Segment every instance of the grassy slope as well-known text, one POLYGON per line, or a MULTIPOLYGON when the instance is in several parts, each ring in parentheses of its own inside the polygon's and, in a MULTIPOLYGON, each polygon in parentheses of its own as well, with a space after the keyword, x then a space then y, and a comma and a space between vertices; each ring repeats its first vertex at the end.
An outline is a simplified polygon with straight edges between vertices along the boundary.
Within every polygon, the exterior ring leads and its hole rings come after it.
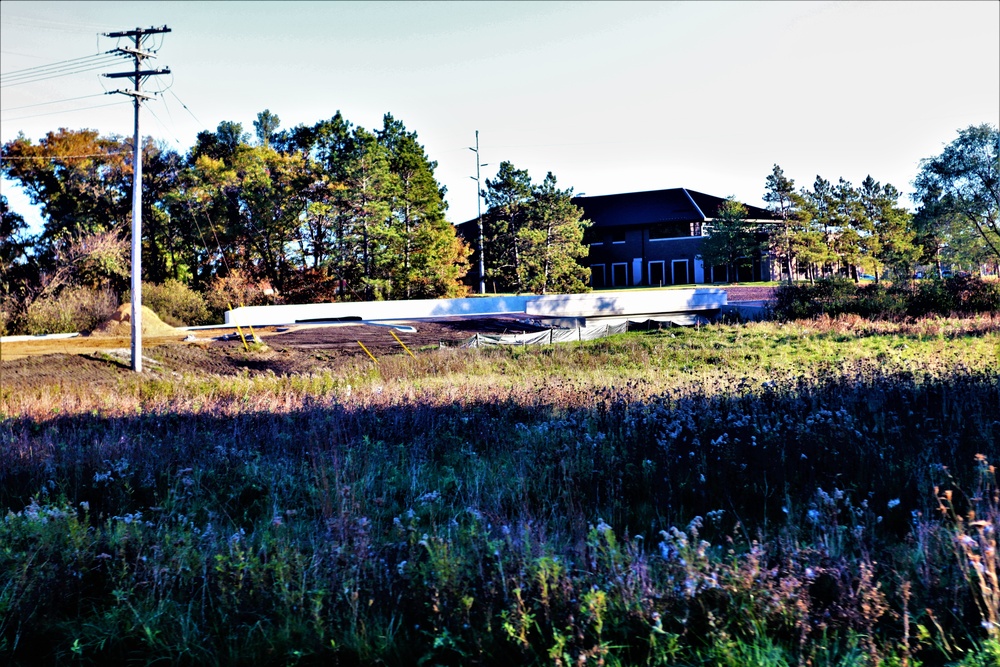
MULTIPOLYGON (((0 591, 0 655, 45 655, 53 663, 73 656, 167 658, 183 663, 286 664, 297 660, 469 664, 533 663, 714 664, 808 660, 839 665, 912 653, 934 662, 961 657, 955 646, 975 635, 987 596, 968 585, 951 546, 956 524, 937 520, 933 483, 976 489, 989 475, 974 465, 974 453, 998 459, 1000 335, 996 317, 891 325, 849 320, 711 327, 628 335, 576 345, 475 351, 450 350, 384 360, 378 369, 356 360, 311 377, 128 377, 113 396, 76 388, 3 396, 0 502, 10 513, 0 530, 0 567, 10 583, 0 591), (910 624, 911 650, 903 648, 903 616, 910 624)), ((970 502, 955 491, 959 513, 970 502)))

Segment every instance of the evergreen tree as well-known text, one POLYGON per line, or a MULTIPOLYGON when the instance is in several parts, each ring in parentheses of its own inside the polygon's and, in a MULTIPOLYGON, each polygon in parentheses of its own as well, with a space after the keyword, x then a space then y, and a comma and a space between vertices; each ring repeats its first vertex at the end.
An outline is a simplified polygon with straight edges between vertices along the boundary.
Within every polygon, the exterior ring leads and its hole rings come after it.
POLYGON ((280 124, 280 120, 278 116, 272 113, 268 108, 257 114, 257 120, 254 121, 255 134, 259 145, 266 148, 270 147, 273 139, 277 133, 280 124))
POLYGON ((549 172, 541 184, 534 186, 527 171, 515 168, 510 162, 503 161, 495 179, 487 179, 484 194, 488 208, 484 218, 484 230, 487 274, 494 283, 505 291, 545 293, 550 291, 571 292, 586 291, 587 270, 576 261, 586 255, 589 249, 583 242, 583 232, 587 223, 582 220, 582 210, 572 204, 572 190, 559 190, 555 176, 549 172))
POLYGON ((430 298, 465 294, 465 289, 460 281, 468 269, 468 250, 458 237, 454 227, 445 220, 445 188, 439 185, 434 176, 437 162, 429 160, 415 133, 406 131, 403 123, 386 114, 383 120, 383 128, 378 134, 379 143, 388 151, 390 170, 397 183, 390 200, 390 224, 394 230, 387 252, 403 261, 395 263, 391 281, 394 298, 430 298))
POLYGON ((769 205, 770 210, 780 219, 781 230, 779 235, 772 239, 776 255, 783 261, 788 281, 792 282, 792 260, 794 252, 792 241, 794 216, 794 180, 785 177, 781 168, 775 163, 771 174, 766 178, 764 199, 769 205))
POLYGON ((528 211, 533 192, 533 187, 528 171, 515 168, 509 161, 502 161, 495 179, 486 179, 486 187, 482 194, 488 208, 483 220, 485 265, 487 275, 491 281, 505 291, 512 290, 519 293, 524 291, 522 280, 524 274, 521 268, 521 250, 520 245, 523 241, 520 234, 527 222, 528 211))
POLYGON ((835 214, 836 204, 833 187, 829 181, 817 175, 811 190, 804 189, 801 194, 804 210, 808 218, 808 226, 802 246, 797 252, 801 257, 806 258, 815 269, 809 276, 813 279, 817 272, 821 275, 830 275, 836 271, 838 264, 838 258, 834 250, 836 225, 835 214))
POLYGON ((572 203, 573 189, 559 190, 555 176, 550 171, 540 186, 534 188, 525 224, 519 232, 522 257, 519 267, 521 273, 519 282, 527 291, 544 294, 552 291, 564 293, 575 293, 588 291, 587 281, 590 272, 578 261, 588 255, 588 247, 582 242, 586 222, 582 220, 583 211, 572 203))
POLYGON ((703 240, 701 248, 701 258, 707 266, 726 266, 728 282, 738 282, 738 269, 742 266, 751 266, 754 258, 760 250, 761 242, 758 238, 756 226, 747 221, 748 209, 732 195, 720 205, 711 225, 710 234, 703 240))
POLYGON ((869 175, 862 184, 858 194, 861 214, 858 220, 863 260, 871 269, 877 283, 880 278, 884 267, 894 268, 899 275, 909 275, 911 266, 920 257, 920 251, 915 241, 916 235, 911 226, 911 215, 897 205, 900 194, 890 183, 882 186, 869 175))
POLYGON ((857 231, 859 227, 858 219, 861 215, 859 198, 857 192, 851 183, 841 177, 832 189, 832 214, 831 218, 833 234, 832 247, 845 273, 854 280, 858 280, 857 266, 862 260, 861 239, 857 231))

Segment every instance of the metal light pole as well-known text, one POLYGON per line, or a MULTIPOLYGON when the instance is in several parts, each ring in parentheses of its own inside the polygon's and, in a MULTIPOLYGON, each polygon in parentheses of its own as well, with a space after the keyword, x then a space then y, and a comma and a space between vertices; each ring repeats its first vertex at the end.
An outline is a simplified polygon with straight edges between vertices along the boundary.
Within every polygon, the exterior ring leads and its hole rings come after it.
POLYGON ((486 294, 486 283, 484 253, 484 229, 481 210, 481 205, 482 201, 480 183, 480 166, 487 166, 487 163, 480 163, 479 150, 479 133, 476 129, 476 147, 468 149, 476 154, 476 177, 469 177, 477 183, 477 212, 478 234, 479 294, 486 294))

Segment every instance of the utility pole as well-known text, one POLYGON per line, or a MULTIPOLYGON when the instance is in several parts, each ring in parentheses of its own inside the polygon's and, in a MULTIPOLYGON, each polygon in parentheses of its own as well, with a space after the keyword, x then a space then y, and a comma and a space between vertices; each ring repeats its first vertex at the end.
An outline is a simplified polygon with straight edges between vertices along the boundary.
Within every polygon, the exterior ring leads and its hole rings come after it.
POLYGON ((131 257, 131 366, 133 371, 142 372, 142 350, 141 271, 141 227, 142 155, 140 129, 140 110, 142 101, 154 97, 141 91, 141 84, 144 77, 170 74, 169 68, 154 70, 141 70, 142 60, 155 57, 154 53, 143 49, 145 41, 151 35, 172 32, 166 25, 161 27, 137 28, 133 30, 105 33, 106 38, 132 38, 134 47, 121 47, 116 49, 120 54, 133 56, 134 70, 130 72, 103 74, 108 78, 130 78, 134 86, 133 90, 117 90, 111 92, 124 94, 132 97, 134 102, 134 137, 131 257))
POLYGON ((476 147, 468 149, 476 154, 476 177, 469 177, 477 183, 477 210, 478 236, 479 284, 479 294, 486 294, 486 283, 484 253, 484 230, 481 209, 480 166, 487 166, 487 163, 480 163, 479 148, 479 133, 476 129, 476 147))

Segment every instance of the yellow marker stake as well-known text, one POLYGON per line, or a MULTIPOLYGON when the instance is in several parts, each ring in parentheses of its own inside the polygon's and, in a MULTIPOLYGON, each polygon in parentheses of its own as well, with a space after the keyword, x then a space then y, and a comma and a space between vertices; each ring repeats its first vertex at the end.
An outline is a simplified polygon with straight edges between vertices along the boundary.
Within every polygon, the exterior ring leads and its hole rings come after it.
POLYGON ((373 361, 377 364, 379 363, 378 361, 372 354, 364 345, 359 339, 357 342, 373 361))
MULTIPOLYGON (((236 323, 236 327, 245 349, 245 351, 249 352, 249 348, 244 335, 240 326, 236 323)), ((228 305, 230 310, 234 310, 230 302, 228 305)))
POLYGON ((396 334, 391 328, 390 333, 403 348, 411 357, 415 359, 414 355, 405 344, 396 334))

